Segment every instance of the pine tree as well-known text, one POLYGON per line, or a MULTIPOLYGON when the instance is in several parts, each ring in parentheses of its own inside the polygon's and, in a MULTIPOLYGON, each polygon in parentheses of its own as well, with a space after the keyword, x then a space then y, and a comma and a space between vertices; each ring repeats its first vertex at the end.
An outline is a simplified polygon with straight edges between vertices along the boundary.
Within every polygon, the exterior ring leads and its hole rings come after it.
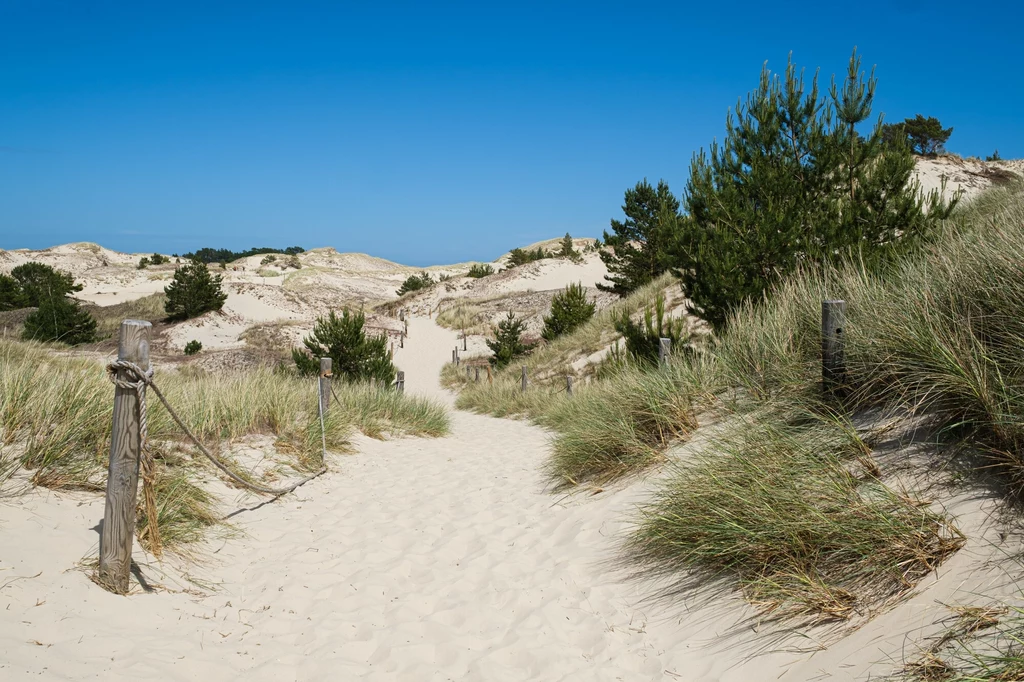
POLYGON ((166 295, 165 310, 170 319, 191 319, 209 311, 221 310, 228 295, 222 291, 222 275, 211 275, 206 264, 197 259, 193 259, 187 264, 177 269, 174 274, 173 281, 164 290, 166 295))
POLYGON ((0 274, 0 312, 14 310, 22 308, 29 307, 26 301, 20 285, 14 278, 4 274, 0 274))
POLYGON ((412 275, 408 277, 397 291, 397 295, 401 296, 409 292, 428 288, 435 283, 430 274, 423 270, 420 275, 412 275))
POLYGON ((72 275, 68 272, 57 270, 47 265, 32 261, 13 268, 10 276, 16 281, 21 291, 21 300, 24 307, 39 307, 44 300, 62 298, 73 292, 81 292, 84 286, 75 283, 72 275))
POLYGON ((881 133, 883 141, 890 144, 907 142, 914 153, 925 156, 933 156, 944 151, 944 146, 953 132, 953 127, 943 129, 939 120, 934 117, 926 117, 918 114, 913 118, 907 118, 903 122, 883 125, 881 133))
POLYGON ((881 118, 865 137, 856 129, 870 117, 876 80, 873 74, 865 80, 855 51, 841 89, 833 82, 827 97, 819 96, 816 75, 808 88, 790 61, 782 79, 763 68, 759 87, 727 117, 725 140, 694 156, 685 200, 688 216, 679 222, 672 259, 694 313, 721 330, 731 311, 743 300, 763 296, 778 279, 796 270, 854 256, 871 265, 922 243, 939 221, 948 216, 958 197, 944 206, 937 191, 923 197, 912 177, 915 162, 908 147, 899 143, 883 145, 881 118))
POLYGON ((506 319, 499 322, 495 340, 486 342, 493 353, 490 363, 499 369, 507 365, 517 358, 525 355, 533 349, 533 344, 525 344, 520 337, 525 329, 525 322, 515 317, 514 313, 510 309, 506 319))
POLYGON ((610 284, 597 283, 599 289, 623 296, 646 284, 669 269, 668 251, 678 226, 680 203, 663 180, 654 188, 645 180, 625 192, 625 201, 622 209, 626 217, 625 221, 611 220, 612 235, 604 231, 604 243, 606 247, 599 254, 610 272, 605 278, 610 284))
POLYGON ((567 259, 575 263, 578 263, 582 261, 582 256, 574 247, 572 236, 567 232, 560 242, 560 248, 555 257, 567 259))
POLYGON ((593 317, 596 309, 596 303, 587 299, 586 292, 581 282, 568 285, 564 290, 555 294, 552 298, 550 316, 545 316, 542 336, 546 341, 551 341, 560 336, 570 333, 593 317))
POLYGON ((61 342, 72 345, 96 341, 96 320, 85 310, 81 309, 77 301, 63 296, 47 296, 40 303, 38 308, 26 317, 24 323, 23 338, 29 340, 61 342))
POLYGON ((346 308, 339 318, 332 309, 326 317, 318 317, 311 335, 302 339, 305 350, 293 349, 293 359, 299 372, 306 375, 313 375, 319 373, 319 358, 326 357, 332 358, 332 373, 351 382, 371 380, 388 384, 394 379, 396 370, 391 361, 387 345, 387 337, 383 335, 367 336, 364 329, 365 317, 363 312, 352 313, 346 308))

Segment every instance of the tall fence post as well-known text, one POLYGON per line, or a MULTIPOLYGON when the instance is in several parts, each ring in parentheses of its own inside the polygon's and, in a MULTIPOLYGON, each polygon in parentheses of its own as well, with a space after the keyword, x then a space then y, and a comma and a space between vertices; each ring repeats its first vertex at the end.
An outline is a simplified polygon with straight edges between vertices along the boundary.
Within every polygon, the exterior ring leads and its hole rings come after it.
POLYGON ((664 364, 666 363, 671 352, 671 338, 659 338, 659 349, 658 353, 659 359, 659 364, 664 364))
POLYGON ((475 377, 474 381, 479 383, 480 377, 480 369, 478 365, 476 368, 475 366, 475 377))
MULTIPOLYGON (((139 396, 137 390, 115 386, 111 440, 104 517, 100 539, 98 579, 101 585, 118 594, 127 594, 129 587, 132 547, 135 525, 141 439, 139 416, 139 396)), ((151 324, 147 321, 123 320, 119 332, 118 360, 131 362, 145 370, 149 368, 149 343, 151 324)), ((116 379, 135 383, 139 378, 127 370, 118 370, 116 379)))
POLYGON ((404 343, 405 333, 403 330, 400 335, 400 348, 404 348, 404 343))
POLYGON ((528 381, 527 376, 527 370, 526 366, 522 366, 521 371, 521 391, 524 392, 527 390, 528 381))
POLYGON ((822 305, 822 377, 824 390, 829 393, 834 393, 841 389, 845 383, 846 368, 845 363, 845 300, 823 300, 822 305))
POLYGON ((456 364, 456 352, 454 349, 452 352, 452 361, 451 359, 452 364, 456 364))
POLYGON ((405 372, 401 370, 397 371, 396 383, 396 387, 399 392, 404 392, 405 386, 405 372))
POLYGON ((490 364, 488 364, 486 368, 487 369, 487 373, 488 383, 492 385, 493 381, 492 374, 490 364))
POLYGON ((468 350, 468 346, 467 337, 465 330, 463 330, 463 351, 467 351, 468 350))
POLYGON ((566 375, 566 389, 567 395, 571 397, 573 394, 573 377, 570 375, 566 375))
POLYGON ((326 419, 330 405, 331 382, 332 372, 332 359, 328 357, 320 358, 319 392, 320 400, 320 410, 326 419))

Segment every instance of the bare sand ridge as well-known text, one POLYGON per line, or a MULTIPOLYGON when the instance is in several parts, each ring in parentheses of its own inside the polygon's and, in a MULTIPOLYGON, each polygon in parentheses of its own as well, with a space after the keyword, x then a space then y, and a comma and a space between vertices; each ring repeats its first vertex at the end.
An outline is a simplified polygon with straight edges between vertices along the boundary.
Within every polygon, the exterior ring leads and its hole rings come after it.
MULTIPOLYGON (((0 679, 22 679, 289 680, 854 680, 887 674, 946 613, 941 603, 977 603, 979 595, 1013 594, 1012 583, 997 564, 1000 538, 985 517, 993 501, 965 495, 951 510, 972 541, 921 587, 920 594, 843 638, 822 628, 786 634, 758 627, 753 610, 733 594, 659 596, 658 587, 630 577, 614 563, 637 504, 648 495, 655 480, 629 482, 596 496, 559 497, 546 490, 541 470, 547 456, 547 434, 525 423, 454 412, 453 434, 443 439, 357 440, 358 454, 334 459, 330 474, 269 505, 223 488, 241 536, 206 543, 200 564, 159 566, 137 548, 135 558, 153 591, 119 598, 95 586, 76 563, 95 554, 104 504, 99 496, 36 489, 0 505, 0 679)), ((428 319, 412 318, 406 347, 397 351, 397 364, 407 372, 407 390, 451 401, 436 379, 457 337, 428 319)))

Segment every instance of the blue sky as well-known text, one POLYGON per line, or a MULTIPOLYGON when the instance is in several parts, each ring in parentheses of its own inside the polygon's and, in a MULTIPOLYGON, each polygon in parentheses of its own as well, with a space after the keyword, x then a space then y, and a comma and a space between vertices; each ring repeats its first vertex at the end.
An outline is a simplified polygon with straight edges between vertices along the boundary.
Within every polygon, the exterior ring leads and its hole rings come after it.
POLYGON ((198 247, 333 246, 342 251, 361 251, 414 265, 493 258, 512 247, 566 233, 596 237, 620 211, 623 191, 642 178, 664 178, 678 194, 685 187, 691 155, 724 131, 725 113, 756 84, 763 61, 780 70, 791 51, 797 64, 828 77, 843 70, 854 45, 879 78, 875 109, 892 122, 922 112, 955 127, 948 149, 966 155, 1024 157, 1024 12, 1016 2, 887 1, 855 3, 624 3, 238 3, 41 2, 0 0, 0 248, 39 248, 71 241, 93 241, 118 250, 184 252, 198 247))

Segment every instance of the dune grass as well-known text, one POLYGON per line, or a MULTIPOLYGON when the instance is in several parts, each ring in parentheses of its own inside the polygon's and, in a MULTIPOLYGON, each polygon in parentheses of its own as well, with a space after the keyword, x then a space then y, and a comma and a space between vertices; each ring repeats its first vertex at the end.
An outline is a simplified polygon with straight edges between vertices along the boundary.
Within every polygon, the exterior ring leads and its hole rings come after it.
POLYGON ((627 553, 643 566, 659 574, 683 575, 677 588, 724 581, 739 585, 748 599, 771 618, 800 617, 811 621, 842 620, 874 604, 905 592, 964 542, 963 536, 948 520, 912 499, 892 491, 874 477, 874 469, 852 466, 860 450, 843 432, 824 422, 795 427, 760 414, 757 419, 742 419, 678 467, 651 505, 643 510, 643 522, 628 544, 627 553))
MULTIPOLYGON (((112 414, 112 387, 101 364, 91 359, 58 356, 41 344, 1 341, 0 352, 0 472, 15 466, 13 452, 18 452, 16 465, 31 471, 33 484, 50 487, 104 490, 112 414)), ((255 434, 274 435, 285 465, 299 473, 318 469, 322 458, 316 382, 263 368, 243 373, 158 372, 155 380, 190 430, 214 452, 221 450, 234 439, 255 434)), ((345 450, 353 428, 379 438, 386 434, 437 436, 448 432, 448 417, 442 405, 373 387, 336 382, 335 390, 342 404, 333 406, 324 425, 328 450, 345 450)), ((171 548, 175 539, 196 538, 212 517, 212 499, 195 483, 200 464, 167 454, 177 446, 184 452, 190 451, 176 425, 154 395, 149 397, 149 433, 161 470, 157 491, 161 518, 182 527, 160 533, 171 548)))
POLYGON ((94 316, 97 322, 97 338, 101 340, 116 338, 121 322, 126 319, 135 319, 153 322, 162 320, 167 316, 164 307, 166 300, 166 296, 162 291, 150 295, 116 304, 106 306, 92 305, 84 306, 94 316))
POLYGON ((927 648, 908 661, 900 671, 888 679, 906 682, 1006 682, 1024 679, 1024 612, 1021 608, 997 605, 979 606, 954 605, 949 607, 951 614, 950 622, 943 633, 927 648))

